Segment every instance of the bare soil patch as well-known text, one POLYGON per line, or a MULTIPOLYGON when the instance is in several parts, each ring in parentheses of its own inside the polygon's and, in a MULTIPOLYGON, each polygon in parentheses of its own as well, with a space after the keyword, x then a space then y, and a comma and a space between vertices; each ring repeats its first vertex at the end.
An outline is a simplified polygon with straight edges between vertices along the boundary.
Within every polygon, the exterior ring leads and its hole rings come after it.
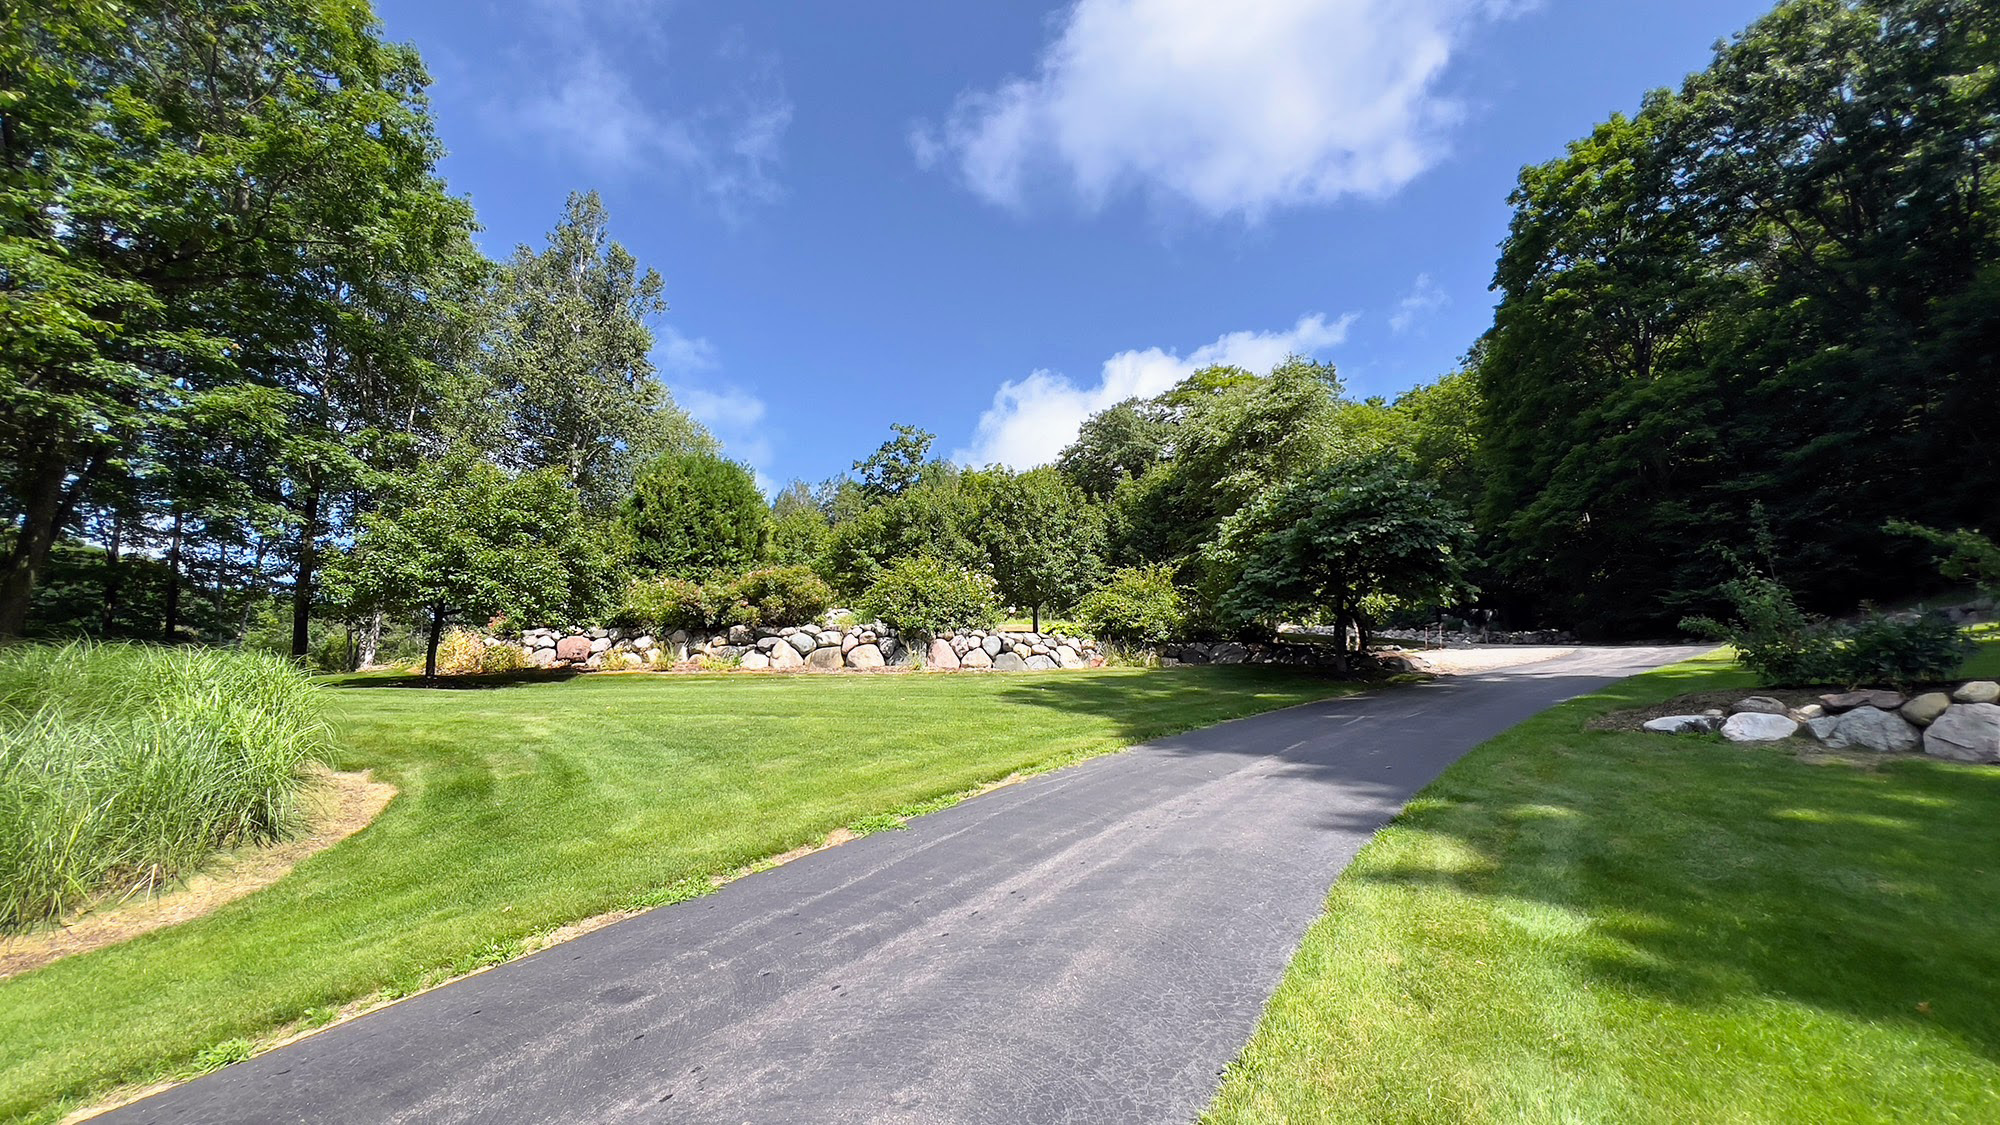
POLYGON ((369 773, 322 771, 322 777, 307 793, 309 829, 297 838, 266 846, 241 848, 219 856, 209 868, 162 892, 138 897, 101 899, 61 926, 0 938, 0 980, 37 968, 65 957, 114 944, 148 932, 190 920, 276 882, 304 859, 335 844, 366 827, 396 794, 395 786, 373 780, 369 773))

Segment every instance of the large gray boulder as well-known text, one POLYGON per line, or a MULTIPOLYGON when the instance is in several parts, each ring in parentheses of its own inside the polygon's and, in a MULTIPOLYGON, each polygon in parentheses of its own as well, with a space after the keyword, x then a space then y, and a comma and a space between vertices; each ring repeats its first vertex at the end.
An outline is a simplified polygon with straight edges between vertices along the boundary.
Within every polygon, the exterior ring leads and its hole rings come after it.
POLYGON ((2000 763, 2000 706, 1993 703, 1973 703, 1952 705, 1924 731, 1923 750, 1928 755, 1956 761, 1990 764, 2000 763))
POLYGON ((1674 734, 1693 733, 1711 733, 1718 729, 1718 722, 1705 715, 1674 715, 1651 719, 1642 724, 1644 730, 1656 733, 1674 734))
POLYGON ((987 670, 992 668, 994 658, 988 654, 983 647, 974 647, 967 652, 961 661, 961 667, 973 670, 987 670))
POLYGON ((1027 667, 1025 659, 1010 650, 1000 653, 992 658, 992 667, 994 671, 1011 672, 1024 671, 1027 667))
POLYGON ((1217 664, 1243 664, 1250 658, 1250 650, 1242 644, 1231 642, 1219 646, 1214 650, 1212 661, 1217 664))
POLYGON ((1808 734, 1817 741, 1824 742, 1829 738, 1837 727, 1839 722, 1839 717, 1822 715, 1807 719, 1802 724, 1808 734))
POLYGON ((862 644, 856 646, 845 655, 846 662, 848 667, 860 670, 880 669, 886 666, 886 661, 880 648, 875 644, 862 644))
POLYGON ((747 670, 765 670, 771 666, 771 659, 763 652, 752 650, 744 654, 740 662, 740 667, 747 670))
POLYGON ((1753 696, 1737 701, 1733 706, 1732 713, 1757 713, 1781 716, 1787 715, 1789 708, 1785 703, 1773 697, 1753 696))
POLYGON ((1993 681, 1973 681, 1961 685, 1952 695, 1953 700, 1958 703, 1972 704, 2000 702, 2000 684, 1993 681))
POLYGON ((1062 644, 1056 648, 1054 656, 1059 667, 1066 669, 1073 669, 1086 667, 1089 661, 1069 644, 1062 644))
POLYGON ((990 658, 999 656, 1005 644, 997 634, 989 634, 981 641, 981 646, 986 655, 990 658))
POLYGON ((811 670, 822 671, 832 671, 840 669, 842 665, 842 653, 838 648, 825 647, 816 649, 804 658, 806 666, 811 670))
POLYGON ((1732 716, 1722 725, 1721 734, 1730 741, 1741 743, 1755 743, 1779 741, 1790 737, 1798 731, 1800 725, 1784 715, 1761 712, 1742 712, 1732 716))
POLYGON ((769 667, 774 670, 794 670, 804 666, 806 660, 793 645, 786 643, 777 643, 768 653, 769 667))
POLYGON ((1945 712, 1952 702, 1951 698, 1943 692, 1932 692, 1916 696, 1904 705, 1899 712, 1906 720, 1920 727, 1926 727, 1945 712))
POLYGON ((1057 666, 1055 660, 1049 655, 1036 654, 1026 658, 1025 663, 1028 670, 1037 671, 1054 670, 1057 666))
POLYGON ((1897 753, 1917 750, 1922 742, 1917 729, 1896 713, 1871 706, 1862 706, 1841 714, 1825 741, 1826 746, 1834 750, 1860 749, 1881 753, 1897 753))
POLYGON ((734 625, 729 628, 727 635, 727 644, 736 647, 749 647, 757 639, 754 630, 744 625, 734 625))
POLYGON ((814 651, 819 645, 817 634, 810 634, 800 631, 782 639, 785 646, 793 648, 797 654, 803 656, 814 651))

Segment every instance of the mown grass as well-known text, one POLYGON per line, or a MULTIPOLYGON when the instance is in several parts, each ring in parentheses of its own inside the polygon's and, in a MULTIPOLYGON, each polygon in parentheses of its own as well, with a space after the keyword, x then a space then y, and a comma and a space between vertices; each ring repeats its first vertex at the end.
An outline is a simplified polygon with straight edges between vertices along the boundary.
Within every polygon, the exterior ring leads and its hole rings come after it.
POLYGON ((710 877, 821 839, 844 825, 873 830, 1010 773, 1043 770, 1160 735, 1350 690, 1348 685, 1280 669, 1207 668, 969 676, 593 676, 558 682, 524 676, 495 678, 456 690, 418 688, 404 681, 357 679, 330 690, 339 769, 372 769, 401 793, 371 828, 301 863, 284 881, 202 918, 0 982, 0 1118, 49 1118, 114 1086, 198 1070, 284 1027, 324 1024, 331 1010, 367 997, 388 998, 514 955, 550 928, 622 908, 670 902, 704 892, 710 877))
MULTIPOLYGON (((1860 763, 1803 759, 1796 747, 1742 749, 1719 740, 1584 730, 1590 716, 1699 691, 1750 689, 1752 679, 1713 660, 1664 669, 1554 709, 1487 743, 1432 784, 1344 872, 1207 1117, 1207 1122, 1783 1122, 2000 1121, 2000 807, 2000 770, 1915 757, 1860 763)), ((1990 634, 1967 675, 2000 675, 2000 648, 1990 634)))
POLYGON ((254 653, 81 643, 66 645, 23 645, 0 649, 0 932, 53 919, 94 895, 159 885, 194 869, 221 847, 278 838, 295 827, 305 764, 326 750, 327 730, 321 719, 321 693, 301 672, 282 660, 254 653))

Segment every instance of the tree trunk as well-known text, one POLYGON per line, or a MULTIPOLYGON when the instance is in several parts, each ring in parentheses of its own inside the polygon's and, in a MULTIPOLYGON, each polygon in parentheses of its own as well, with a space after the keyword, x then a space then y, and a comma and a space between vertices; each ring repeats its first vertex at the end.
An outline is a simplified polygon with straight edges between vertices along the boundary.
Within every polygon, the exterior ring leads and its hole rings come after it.
POLYGON ((322 494, 316 483, 308 489, 302 514, 301 541, 293 593, 293 613, 291 655, 295 658, 304 658, 310 649, 310 623, 313 599, 322 494))
POLYGON ((15 543, 0 574, 0 639, 20 638, 25 631, 32 598, 39 575, 47 561, 60 528, 67 466, 52 452, 45 462, 28 477, 20 496, 24 509, 15 543))
POLYGON ((261 533, 257 538, 257 549, 251 569, 251 578, 247 583, 239 620, 237 643, 239 647, 246 642, 254 614, 258 609, 263 597, 262 582, 263 568, 269 547, 268 541, 261 533))
POLYGON ((383 619, 383 613, 378 610, 371 615, 367 626, 361 636, 358 648, 357 670, 365 670, 373 666, 376 662, 383 619))
POLYGON ((1031 632, 1040 633, 1040 603, 1038 602, 1031 605, 1031 632))
POLYGON ((181 581, 181 564, 184 518, 182 513, 177 507, 174 513, 168 558, 168 584, 166 594, 163 632, 165 641, 170 644, 179 642, 179 608, 181 581))
POLYGON ((125 519, 121 513, 113 515, 110 538, 107 547, 99 633, 100 637, 110 637, 114 631, 122 584, 121 552, 125 519))
POLYGON ((437 654, 444 625, 445 614, 441 607, 433 606, 431 612, 431 619, 428 632, 425 674, 427 680, 436 678, 436 668, 437 654))

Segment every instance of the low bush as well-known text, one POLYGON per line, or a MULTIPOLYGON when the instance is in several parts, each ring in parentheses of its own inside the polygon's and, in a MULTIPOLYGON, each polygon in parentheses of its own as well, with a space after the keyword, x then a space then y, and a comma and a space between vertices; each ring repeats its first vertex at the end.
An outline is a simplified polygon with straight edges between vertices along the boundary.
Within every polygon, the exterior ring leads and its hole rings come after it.
POLYGON ((857 606, 863 614, 879 620, 907 636, 939 636, 959 629, 988 628, 999 620, 1000 612, 996 584, 990 576, 927 558, 905 557, 888 565, 857 606))
POLYGON ((1971 651, 1972 641, 1961 630, 1937 614, 1891 617, 1872 612, 1859 624, 1847 625, 1807 615, 1780 582, 1748 572, 1719 589, 1735 613, 1728 623, 1705 617, 1688 618, 1681 623, 1689 631, 1729 643, 1736 649, 1739 662, 1756 673, 1763 682, 1773 686, 1838 685, 1902 686, 1948 677, 1971 651))
POLYGON ((703 630, 717 623, 720 616, 715 592, 694 581, 679 578, 662 577, 635 581, 628 588, 622 606, 613 618, 618 624, 658 631, 686 630, 691 632, 703 630))
POLYGON ((15 929, 53 918, 98 894, 153 887, 194 870, 220 847, 278 839, 295 829, 305 766, 328 748, 319 691, 299 668, 281 658, 250 652, 110 644, 26 645, 0 651, 0 929, 15 929))
POLYGON ((527 654, 521 646, 509 643, 498 643, 485 646, 479 656, 478 672, 493 674, 518 671, 528 666, 527 654))
POLYGON ((1899 687, 1949 678, 1971 653, 1975 644, 1966 633, 1939 614, 1922 614, 1912 617, 1890 617, 1871 613, 1865 620, 1847 629, 1839 660, 1844 682, 1851 684, 1889 684, 1899 687))
MULTIPOLYGON (((436 662, 436 674, 443 676, 457 676, 478 674, 484 671, 506 669, 488 669, 485 665, 487 647, 480 633, 461 627, 455 627, 444 632, 439 641, 436 662)), ((421 658, 413 667, 412 671, 420 673, 425 669, 421 658)))
POLYGON ((835 596, 831 587, 808 566, 783 566, 753 570, 723 584, 725 609, 717 624, 769 625, 786 626, 803 624, 815 620, 833 604, 835 596))
POLYGON ((1156 645, 1181 635, 1186 625, 1187 607, 1168 566, 1121 569, 1080 601, 1072 615, 1096 638, 1128 644, 1156 645))

